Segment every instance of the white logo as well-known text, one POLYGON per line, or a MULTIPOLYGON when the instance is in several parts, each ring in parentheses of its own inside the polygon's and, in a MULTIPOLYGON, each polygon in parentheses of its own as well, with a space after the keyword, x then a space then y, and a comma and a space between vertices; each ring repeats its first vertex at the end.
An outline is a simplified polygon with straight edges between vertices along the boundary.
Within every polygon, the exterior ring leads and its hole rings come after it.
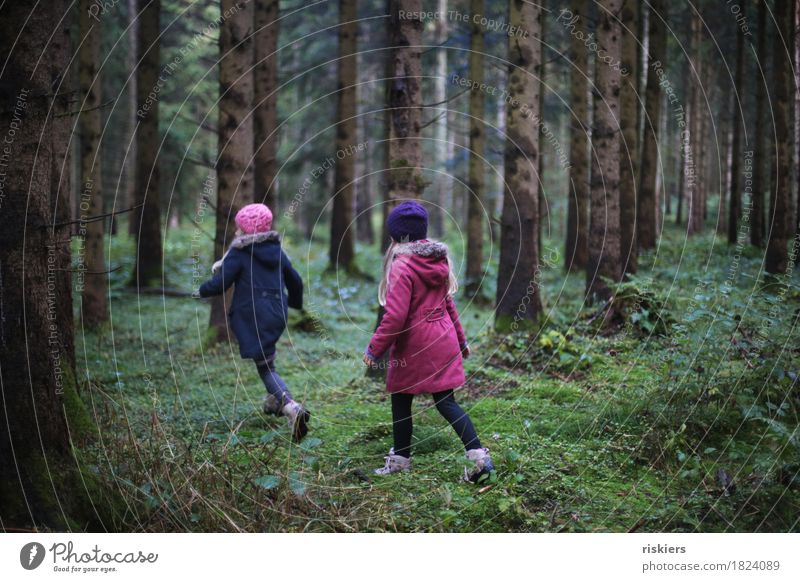
POLYGON ((32 570, 41 565, 45 557, 45 549, 43 545, 37 542, 31 542, 24 545, 20 552, 20 562, 23 568, 27 570, 32 570))

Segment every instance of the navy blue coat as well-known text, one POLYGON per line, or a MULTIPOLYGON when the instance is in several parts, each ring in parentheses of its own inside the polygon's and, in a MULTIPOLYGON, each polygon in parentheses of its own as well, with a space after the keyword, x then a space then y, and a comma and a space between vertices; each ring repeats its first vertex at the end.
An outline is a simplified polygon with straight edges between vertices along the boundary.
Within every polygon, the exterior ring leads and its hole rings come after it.
POLYGON ((231 327, 238 341, 241 357, 260 360, 272 356, 276 350, 276 343, 287 326, 288 307, 302 309, 303 281, 282 249, 279 234, 274 231, 252 235, 244 235, 236 238, 223 259, 221 268, 217 270, 214 276, 200 287, 199 294, 203 297, 219 295, 235 283, 233 299, 228 314, 231 327))

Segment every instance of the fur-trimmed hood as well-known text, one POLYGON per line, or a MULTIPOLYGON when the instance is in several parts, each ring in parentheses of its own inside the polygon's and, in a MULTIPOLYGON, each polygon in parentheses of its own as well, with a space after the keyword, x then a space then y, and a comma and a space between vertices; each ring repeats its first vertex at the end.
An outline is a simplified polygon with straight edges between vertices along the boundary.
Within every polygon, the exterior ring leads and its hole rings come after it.
POLYGON ((390 274, 393 269, 398 268, 398 264, 402 263, 403 267, 411 270, 426 287, 433 288, 441 286, 447 287, 450 294, 456 293, 458 285, 451 262, 447 245, 441 242, 432 240, 421 240, 404 243, 396 243, 390 248, 388 260, 384 267, 384 274, 379 291, 379 302, 385 304, 385 294, 389 287, 390 274))
POLYGON ((281 235, 278 231, 271 230, 269 231, 251 234, 243 234, 235 237, 230 244, 226 252, 221 259, 213 264, 211 273, 215 273, 221 268, 226 256, 233 250, 242 250, 253 245, 266 242, 274 242, 279 244, 273 245, 254 246, 252 253, 255 258, 266 263, 279 260, 281 235), (277 254, 268 247, 277 246, 277 254))
POLYGON ((448 256, 448 249, 447 245, 441 242, 430 240, 424 240, 405 243, 396 244, 393 250, 393 255, 413 254, 422 257, 427 257, 440 258, 448 256))

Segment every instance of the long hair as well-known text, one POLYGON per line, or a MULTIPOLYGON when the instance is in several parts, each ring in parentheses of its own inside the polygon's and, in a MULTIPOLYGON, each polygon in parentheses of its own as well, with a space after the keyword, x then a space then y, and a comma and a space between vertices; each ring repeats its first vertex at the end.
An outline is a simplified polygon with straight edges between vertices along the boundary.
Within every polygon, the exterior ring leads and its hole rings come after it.
MULTIPOLYGON (((392 265, 397 255, 405 246, 414 243, 397 243, 393 239, 384 256, 382 276, 378 288, 378 301, 381 306, 385 306, 388 292, 392 265)), ((453 295, 458 291, 459 287, 458 282, 453 266, 449 252, 446 255, 448 266, 448 294, 453 295)), ((429 243, 436 243, 437 241, 430 240, 429 243)))

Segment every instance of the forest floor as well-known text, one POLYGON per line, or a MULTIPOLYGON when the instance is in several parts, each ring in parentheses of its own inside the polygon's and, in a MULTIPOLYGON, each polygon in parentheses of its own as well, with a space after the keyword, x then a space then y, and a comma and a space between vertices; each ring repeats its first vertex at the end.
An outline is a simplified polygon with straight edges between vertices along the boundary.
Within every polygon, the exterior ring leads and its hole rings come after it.
MULTIPOLYGON (((385 477, 371 475, 391 445, 390 407, 383 385, 365 377, 361 356, 375 322, 376 280, 327 271, 325 245, 288 244, 287 250, 306 283, 306 317, 294 312, 278 350, 278 369, 296 396, 312 411, 311 432, 301 445, 291 444, 284 420, 260 412, 264 389, 251 362, 240 360, 235 344, 205 345, 209 304, 188 298, 139 295, 125 288, 121 273, 130 271, 131 244, 123 236, 111 242, 111 264, 123 266, 112 278, 112 324, 101 331, 84 331, 77 320, 77 366, 84 400, 99 424, 99 437, 80 449, 85 466, 122 494, 119 510, 129 531, 797 531, 800 512, 800 459, 797 316, 800 303, 797 280, 763 279, 756 249, 737 250, 706 236, 687 243, 677 231, 665 233, 660 250, 640 258, 642 273, 617 291, 629 322, 611 333, 600 330, 597 308, 583 304, 584 273, 564 275, 555 247, 545 244, 542 278, 546 320, 539 334, 495 335, 489 307, 457 298, 474 354, 465 364, 469 382, 457 393, 496 462, 497 475, 479 486, 460 482, 464 457, 457 438, 424 396, 415 400, 413 472, 385 477)), ((171 231, 165 247, 170 285, 188 290, 194 286, 191 231, 171 231)), ((377 249, 359 248, 359 267, 377 278, 380 260, 377 249)), ((487 296, 494 296, 495 266, 487 271, 487 296)))

